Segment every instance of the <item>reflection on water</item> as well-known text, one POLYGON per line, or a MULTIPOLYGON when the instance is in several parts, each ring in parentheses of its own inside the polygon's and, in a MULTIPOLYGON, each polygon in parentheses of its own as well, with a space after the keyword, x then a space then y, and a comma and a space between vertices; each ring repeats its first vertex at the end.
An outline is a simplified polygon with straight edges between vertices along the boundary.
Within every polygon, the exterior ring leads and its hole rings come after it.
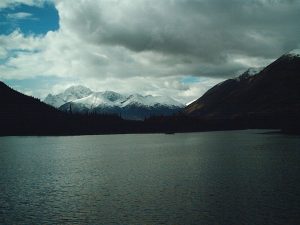
POLYGON ((256 225, 277 224, 300 224, 300 138, 276 134, 268 135, 253 131, 239 131, 192 133, 170 135, 158 134, 57 137, 0 137, 0 224, 201 224, 256 225))

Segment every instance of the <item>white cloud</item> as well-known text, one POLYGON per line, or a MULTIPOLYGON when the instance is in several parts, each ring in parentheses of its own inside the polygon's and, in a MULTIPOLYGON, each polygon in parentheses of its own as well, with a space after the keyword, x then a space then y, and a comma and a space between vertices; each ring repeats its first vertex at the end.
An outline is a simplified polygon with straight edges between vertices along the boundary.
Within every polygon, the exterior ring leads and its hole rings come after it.
POLYGON ((14 20, 32 19, 36 19, 34 17, 33 18, 31 13, 23 12, 18 12, 16 13, 11 13, 7 14, 7 19, 14 20))
POLYGON ((6 50, 4 46, 0 46, 0 60, 3 59, 5 59, 7 55, 7 54, 6 50))
POLYGON ((51 1, 52 0, 48 0, 44 1, 46 0, 1 0, 0 3, 0 11, 1 9, 1 8, 14 7, 20 4, 23 4, 31 6, 39 6, 39 7, 43 5, 46 1, 51 1))
POLYGON ((10 58, 4 65, 0 65, 1 79, 22 79, 45 76, 56 76, 69 79, 52 86, 43 86, 39 89, 31 90, 19 88, 23 92, 43 98, 49 93, 57 93, 62 91, 71 85, 82 84, 93 89, 98 91, 111 90, 122 93, 136 93, 156 95, 165 95, 172 96, 176 99, 184 103, 191 101, 204 93, 211 86, 223 79, 209 79, 205 82, 201 81, 185 85, 182 81, 185 75, 170 75, 168 70, 172 71, 173 68, 163 68, 161 61, 165 62, 168 57, 154 53, 149 52, 145 53, 138 53, 132 52, 122 47, 115 47, 97 46, 82 42, 75 37, 70 36, 62 31, 49 32, 44 36, 24 36, 20 31, 16 31, 7 36, 0 36, 0 41, 5 47, 4 52, 10 52, 16 50, 16 56, 10 58), (139 65, 146 67, 148 75, 142 76, 139 71, 139 65), (125 74, 119 72, 121 64, 125 74), (153 67, 154 60, 158 67, 153 67), (127 75, 129 70, 132 75, 127 75), (162 72, 166 75, 161 77, 162 72), (152 72, 154 75, 150 76, 152 72))

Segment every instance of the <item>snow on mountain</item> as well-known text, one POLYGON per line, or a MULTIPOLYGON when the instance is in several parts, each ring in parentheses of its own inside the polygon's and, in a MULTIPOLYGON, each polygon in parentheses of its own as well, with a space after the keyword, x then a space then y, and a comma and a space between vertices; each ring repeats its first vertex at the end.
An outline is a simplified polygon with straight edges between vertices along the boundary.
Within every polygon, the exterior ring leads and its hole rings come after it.
POLYGON ((286 54, 287 55, 291 57, 300 57, 300 49, 295 49, 286 54))
POLYGON ((111 91, 104 91, 106 92, 102 92, 102 95, 107 99, 112 102, 114 102, 124 100, 124 96, 118 93, 111 91))
POLYGON ((56 95, 53 95, 49 94, 44 100, 45 103, 53 106, 57 108, 66 103, 72 101, 86 97, 93 93, 90 89, 81 85, 77 85, 79 86, 74 86, 70 87, 63 92, 56 95))
POLYGON ((121 102, 125 100, 127 98, 126 97, 121 95, 121 94, 111 91, 107 91, 103 92, 95 92, 86 97, 74 100, 70 102, 77 104, 81 104, 81 105, 91 109, 96 107, 103 106, 112 107, 117 106, 121 106, 121 102))
POLYGON ((257 68, 251 67, 253 68, 249 68, 244 74, 248 74, 249 76, 253 76, 257 74, 262 71, 265 67, 255 67, 257 68))
POLYGON ((169 115, 177 112, 184 107, 184 105, 170 97, 164 96, 156 96, 148 95, 144 96, 139 94, 124 95, 111 91, 97 92, 93 92, 89 89, 82 86, 69 87, 66 91, 57 95, 53 95, 49 94, 44 101, 46 103, 58 108, 63 111, 71 111, 75 113, 88 113, 92 112, 101 113, 114 113, 121 114, 123 118, 136 119, 143 119, 146 117, 153 115, 169 115))
POLYGON ((191 104, 197 100, 198 99, 193 99, 193 100, 185 104, 185 106, 187 106, 191 104))
POLYGON ((240 80, 247 78, 251 76, 253 76, 261 72, 264 68, 265 67, 252 67, 250 68, 249 68, 241 75, 235 78, 234 79, 234 80, 238 81, 242 81, 240 80))
POLYGON ((144 96, 138 94, 134 94, 127 97, 127 99, 123 102, 122 103, 122 107, 124 107, 130 105, 139 105, 149 107, 154 107, 158 105, 166 106, 183 107, 185 106, 181 103, 169 97, 165 96, 154 96, 150 95, 144 96))
POLYGON ((170 97, 164 96, 155 96, 149 95, 145 96, 138 94, 133 94, 128 96, 117 93, 112 91, 98 92, 93 92, 89 89, 83 86, 74 86, 67 89, 62 93, 55 95, 50 94, 45 98, 44 102, 53 106, 59 107, 68 102, 71 102, 76 104, 80 104, 86 107, 91 108, 102 106, 108 106, 115 107, 113 106, 124 107, 130 105, 136 105, 149 107, 153 107, 157 105, 171 106, 180 107, 184 107, 184 105, 170 97))

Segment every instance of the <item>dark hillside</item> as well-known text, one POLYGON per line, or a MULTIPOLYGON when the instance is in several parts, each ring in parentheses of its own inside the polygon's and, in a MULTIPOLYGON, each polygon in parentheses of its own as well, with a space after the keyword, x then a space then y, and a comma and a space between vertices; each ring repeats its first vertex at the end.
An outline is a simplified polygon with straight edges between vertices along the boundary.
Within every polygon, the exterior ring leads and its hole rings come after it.
POLYGON ((230 79, 213 87, 200 98, 190 105, 184 110, 184 114, 188 116, 199 117, 210 120, 219 120, 238 121, 248 128, 281 128, 293 123, 298 125, 300 110, 300 57, 288 55, 284 55, 272 63, 259 73, 253 76, 241 76, 236 79, 230 79))

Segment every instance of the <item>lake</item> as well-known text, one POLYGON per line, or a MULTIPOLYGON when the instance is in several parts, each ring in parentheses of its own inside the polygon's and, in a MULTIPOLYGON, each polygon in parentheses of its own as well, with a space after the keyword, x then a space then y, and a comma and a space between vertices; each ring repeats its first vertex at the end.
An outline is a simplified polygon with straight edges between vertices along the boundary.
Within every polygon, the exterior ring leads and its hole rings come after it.
POLYGON ((168 224, 239 225, 293 225, 300 224, 300 136, 287 136, 277 133, 265 133, 261 130, 236 131, 171 134, 142 134, 56 137, 0 137, 0 224, 168 224))

